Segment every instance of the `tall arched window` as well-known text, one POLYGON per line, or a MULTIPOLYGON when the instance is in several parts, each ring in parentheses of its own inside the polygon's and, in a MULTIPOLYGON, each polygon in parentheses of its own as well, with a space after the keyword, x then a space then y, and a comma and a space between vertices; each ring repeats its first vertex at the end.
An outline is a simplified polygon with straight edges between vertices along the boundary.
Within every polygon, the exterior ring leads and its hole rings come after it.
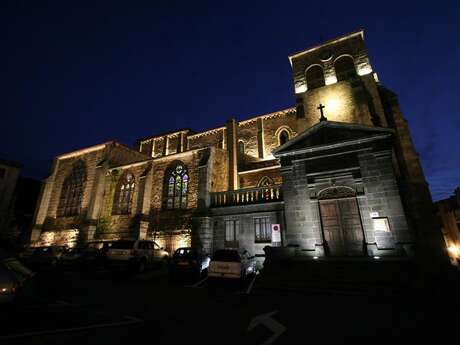
POLYGON ((167 183, 167 190, 166 207, 169 209, 185 209, 187 206, 187 195, 189 182, 189 178, 186 167, 182 163, 178 163, 174 168, 169 171, 167 183))
POLYGON ((355 76, 356 76, 356 71, 353 59, 349 56, 342 56, 337 59, 334 64, 337 81, 341 81, 349 79, 355 76))
POLYGON ((312 89, 324 86, 325 84, 325 80, 323 71, 322 67, 318 65, 315 65, 307 69, 306 73, 306 77, 307 87, 309 90, 312 89))
POLYGON ((135 187, 135 181, 134 176, 131 172, 127 172, 123 175, 122 175, 117 185, 117 188, 114 196, 114 200, 112 212, 114 214, 130 214, 131 212, 132 203, 133 195, 135 187))
POLYGON ((279 134, 279 144, 280 146, 285 144, 289 139, 289 134, 287 130, 282 130, 279 134))
POLYGON ((64 181, 62 186, 60 198, 57 211, 57 216, 71 216, 78 215, 81 210, 81 204, 84 190, 84 186, 86 181, 86 166, 83 160, 78 160, 73 166, 71 171, 64 181))

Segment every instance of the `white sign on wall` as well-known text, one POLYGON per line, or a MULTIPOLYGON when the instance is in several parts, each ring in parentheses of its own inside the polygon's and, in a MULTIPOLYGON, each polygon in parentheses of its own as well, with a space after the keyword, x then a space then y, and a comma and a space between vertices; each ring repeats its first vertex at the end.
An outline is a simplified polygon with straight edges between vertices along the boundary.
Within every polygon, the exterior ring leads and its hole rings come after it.
POLYGON ((377 212, 370 212, 370 217, 373 218, 379 217, 379 213, 377 212))
POLYGON ((281 237, 280 224, 273 224, 271 225, 272 235, 272 242, 281 242, 281 237))

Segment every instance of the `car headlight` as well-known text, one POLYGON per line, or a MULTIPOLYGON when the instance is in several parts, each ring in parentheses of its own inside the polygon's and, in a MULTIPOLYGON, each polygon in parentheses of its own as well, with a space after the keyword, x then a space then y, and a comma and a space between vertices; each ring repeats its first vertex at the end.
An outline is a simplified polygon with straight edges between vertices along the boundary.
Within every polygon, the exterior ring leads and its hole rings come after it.
POLYGON ((1 288, 0 289, 0 294, 2 295, 6 295, 15 294, 16 290, 16 288, 14 287, 9 288, 7 287, 3 287, 1 288))

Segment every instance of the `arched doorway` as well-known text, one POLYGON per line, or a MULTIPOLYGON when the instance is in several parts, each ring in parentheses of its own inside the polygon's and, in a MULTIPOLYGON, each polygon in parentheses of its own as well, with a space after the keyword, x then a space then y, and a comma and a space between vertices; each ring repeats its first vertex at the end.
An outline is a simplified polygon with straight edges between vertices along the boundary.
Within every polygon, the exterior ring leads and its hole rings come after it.
POLYGON ((327 256, 365 256, 364 245, 364 235, 362 225, 355 193, 351 187, 330 187, 323 190, 318 194, 321 223, 327 256))

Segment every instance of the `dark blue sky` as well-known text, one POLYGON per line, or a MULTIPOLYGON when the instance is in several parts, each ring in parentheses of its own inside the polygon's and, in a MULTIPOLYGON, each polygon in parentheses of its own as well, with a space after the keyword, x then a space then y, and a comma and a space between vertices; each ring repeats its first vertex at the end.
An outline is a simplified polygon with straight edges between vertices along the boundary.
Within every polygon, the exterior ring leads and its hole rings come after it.
POLYGON ((448 196, 460 182, 460 118, 459 114, 460 8, 454 1, 338 2, 238 1, 62 1, 2 1, 0 11, 2 47, 1 61, 2 129, 0 139, 0 156, 24 163, 24 175, 43 178, 49 170, 51 159, 58 154, 113 139, 132 145, 137 138, 182 127, 199 130, 222 125, 230 117, 242 119, 292 106, 294 101, 288 54, 363 27, 372 64, 382 83, 398 94, 435 199, 448 196))

